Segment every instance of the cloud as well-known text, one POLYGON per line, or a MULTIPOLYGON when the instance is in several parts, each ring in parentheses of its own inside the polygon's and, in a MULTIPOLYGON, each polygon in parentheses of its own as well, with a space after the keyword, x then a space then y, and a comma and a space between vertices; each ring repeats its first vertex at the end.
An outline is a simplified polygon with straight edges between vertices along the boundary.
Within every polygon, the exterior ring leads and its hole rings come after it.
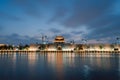
POLYGON ((58 22, 59 22, 66 18, 66 16, 67 16, 69 11, 68 10, 66 7, 60 7, 62 6, 58 7, 54 10, 54 13, 52 17, 48 22, 48 23, 55 22, 53 21, 58 22))
POLYGON ((22 19, 16 16, 11 15, 4 12, 1 12, 0 10, 0 18, 11 20, 13 20, 18 21, 22 19))
POLYGON ((69 33, 63 33, 60 35, 66 37, 64 38, 68 40, 71 39, 72 35, 69 33))
POLYGON ((18 7, 22 9, 27 15, 32 16, 39 18, 41 13, 40 10, 41 9, 37 7, 40 6, 38 4, 39 0, 33 0, 35 1, 31 0, 33 1, 29 0, 13 0, 13 4, 18 7))
POLYGON ((115 1, 114 5, 111 6, 110 11, 113 15, 120 15, 120 8, 119 10, 120 6, 120 0, 116 0, 116 3, 115 1))
POLYGON ((74 31, 70 32, 73 33, 75 35, 80 34, 80 35, 85 33, 83 32, 85 31, 74 31))
MULTIPOLYGON (((110 41, 111 38, 112 41, 115 36, 119 36, 120 32, 119 34, 120 19, 120 15, 110 14, 109 10, 113 4, 115 7, 116 2, 119 2, 116 0, 105 0, 107 1, 101 0, 86 0, 82 1, 84 0, 78 0, 80 1, 75 0, 72 5, 72 8, 70 12, 66 6, 65 9, 67 10, 64 10, 64 6, 62 10, 62 7, 57 8, 57 9, 54 16, 52 17, 51 22, 57 22, 64 26, 66 28, 71 28, 74 30, 70 32, 72 33, 72 35, 81 36, 82 38, 86 38, 92 41, 94 41, 98 42, 97 39, 103 39, 103 37, 105 41, 105 39, 109 41, 110 41), (82 29, 84 27, 81 25, 89 25, 87 26, 86 26, 88 31, 89 31, 89 33, 85 33, 87 32, 82 29), (75 30, 76 28, 80 30, 77 31, 75 30), (105 38, 108 38, 109 36, 110 38, 109 40, 105 38), (70 14, 67 13, 69 12, 70 14)), ((119 13, 118 8, 119 7, 115 8, 114 9, 116 13, 116 8, 119 13)), ((70 37, 74 38, 72 36, 70 37)))
MULTIPOLYGON (((79 28, 79 31, 77 31, 71 32, 76 35, 80 34, 84 35, 82 36, 91 40, 92 39, 96 39, 96 40, 101 38, 102 40, 104 37, 104 41, 107 37, 111 37, 110 39, 114 38, 115 36, 119 36, 120 32, 119 34, 120 18, 120 16, 118 15, 114 15, 110 14, 109 9, 110 9, 112 5, 116 4, 117 0, 96 0, 98 1, 94 0, 80 0, 78 1, 76 0, 73 4, 72 6, 73 10, 71 10, 70 14, 66 14, 69 13, 64 11, 63 12, 61 11, 62 9, 61 10, 57 9, 56 14, 58 14, 58 15, 54 15, 52 19, 53 22, 56 21, 63 25, 65 26, 63 27, 69 28, 73 28, 74 31, 76 29, 74 28, 79 28), (90 29, 90 33, 82 33, 85 32, 81 30, 82 26, 80 25, 85 25, 83 24, 88 25, 87 28, 89 31, 90 29), (63 15, 59 15, 58 13, 60 13, 61 12, 65 14, 63 15), (64 15, 67 16, 67 18, 64 18, 64 15), (61 20, 62 17, 65 20, 61 20)), ((116 12, 115 8, 119 13, 118 6, 116 9, 115 7, 113 11, 115 10, 116 12)), ((108 41, 110 41, 109 39, 108 41)))
POLYGON ((50 28, 49 31, 55 33, 61 33, 62 31, 56 28, 50 28))
POLYGON ((0 35, 0 43, 8 44, 12 44, 16 45, 20 44, 24 44, 37 43, 35 42, 39 43, 42 41, 37 39, 36 39, 32 37, 26 36, 21 36, 17 34, 13 34, 9 35, 5 35, 7 36, 0 35))
MULTIPOLYGON (((104 12, 112 5, 115 0, 105 0, 107 1, 101 0, 96 0, 98 1, 94 0, 74 0, 74 2, 70 5, 73 7, 59 7, 55 10, 55 14, 51 20, 51 22, 57 21, 66 27, 70 27, 74 28, 75 27, 79 27, 81 25, 87 24, 98 17, 106 13, 104 12), (62 17, 63 19, 64 20, 59 21, 60 20, 62 17), (66 16, 68 17, 64 19, 64 17, 66 16)), ((69 3, 71 2, 73 1, 69 1, 69 3)))
POLYGON ((79 27, 79 25, 84 24, 88 24, 89 23, 100 16, 105 14, 105 12, 107 9, 112 3, 111 1, 106 1, 108 0, 104 1, 103 0, 96 2, 98 1, 93 2, 93 0, 92 1, 88 0, 90 1, 87 0, 87 3, 83 1, 82 6, 78 3, 77 4, 75 7, 76 8, 73 15, 69 18, 68 19, 64 24, 64 25, 74 27, 79 27))
POLYGON ((120 32, 119 33, 120 26, 119 28, 120 24, 120 16, 106 15, 108 16, 102 16, 102 17, 91 24, 88 25, 90 25, 88 29, 91 30, 91 34, 90 32, 87 36, 89 38, 93 38, 96 39, 94 38, 98 39, 108 37, 114 38, 113 37, 119 36, 120 32))
MULTIPOLYGON (((42 26, 45 24, 49 25, 45 27, 41 27, 42 28, 38 33, 40 32, 51 37, 50 39, 52 40, 54 36, 58 35, 62 35, 69 39, 74 39, 78 40, 82 38, 90 39, 92 43, 92 41, 96 41, 102 39, 106 40, 105 39, 109 41, 108 37, 111 39, 116 36, 119 36, 120 24, 120 11, 119 7, 120 1, 118 0, 58 0, 60 1, 56 0, 12 0, 11 4, 12 3, 14 3, 14 7, 16 7, 16 9, 20 10, 20 16, 22 15, 26 17, 24 19, 31 19, 30 21, 34 20, 30 16, 38 17, 38 19, 41 15, 43 18, 39 21, 35 23, 35 29, 38 29, 38 25, 40 24, 42 26), (51 24, 55 24, 59 26, 59 28, 52 28, 53 25, 51 24), (87 25, 85 26, 81 26, 83 25, 87 25), (49 23, 49 24, 46 23, 50 22, 49 23), (84 29, 83 27, 84 27, 86 28, 84 29), (24 14, 25 12, 25 16, 24 14), (26 15, 27 13, 27 17, 26 15), (49 34, 50 33, 52 34, 49 34)), ((2 18, 11 20, 19 20, 19 17, 12 15, 2 12, 0 12, 0 18, 2 18)), ((27 40, 29 39, 34 40, 29 37, 24 37, 19 35, 9 35, 8 38, 9 36, 13 37, 13 36, 17 39, 20 39, 27 40)), ((30 22, 29 21, 27 27, 28 26, 34 25, 30 22)), ((0 28, 2 32, 2 27, 0 27, 0 28)), ((24 26, 22 25, 20 24, 20 26, 24 26)), ((19 24, 20 23, 16 24, 19 25, 19 24)), ((37 33, 36 31, 35 35, 37 33)), ((26 20, 28 21, 30 20, 26 20)), ((32 42, 31 40, 30 42, 32 42)))
POLYGON ((5 30, 4 26, 5 27, 6 26, 0 25, 0 34, 3 34, 5 30))
POLYGON ((3 26, 0 25, 0 31, 2 31, 3 30, 3 26))

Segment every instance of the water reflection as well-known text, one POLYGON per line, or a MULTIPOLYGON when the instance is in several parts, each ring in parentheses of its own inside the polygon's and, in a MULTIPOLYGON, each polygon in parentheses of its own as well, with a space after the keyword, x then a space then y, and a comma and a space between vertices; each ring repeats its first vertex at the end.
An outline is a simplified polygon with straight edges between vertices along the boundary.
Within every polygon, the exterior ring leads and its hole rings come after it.
POLYGON ((118 67, 119 75, 120 77, 120 56, 119 58, 119 64, 118 62, 119 66, 118 67))
POLYGON ((34 66, 35 65, 38 58, 38 57, 35 52, 31 52, 33 53, 29 52, 31 53, 27 54, 28 58, 28 61, 30 66, 34 66))
POLYGON ((60 53, 62 52, 56 53, 37 53, 33 52, 35 53, 14 53, 8 54, 10 53, 4 53, 0 54, 0 79, 4 80, 7 77, 11 79, 17 80, 24 79, 47 80, 85 80, 119 80, 120 72, 120 59, 119 55, 114 56, 112 55, 107 55, 105 56, 101 55, 97 56, 93 55, 83 55, 75 53, 60 53))

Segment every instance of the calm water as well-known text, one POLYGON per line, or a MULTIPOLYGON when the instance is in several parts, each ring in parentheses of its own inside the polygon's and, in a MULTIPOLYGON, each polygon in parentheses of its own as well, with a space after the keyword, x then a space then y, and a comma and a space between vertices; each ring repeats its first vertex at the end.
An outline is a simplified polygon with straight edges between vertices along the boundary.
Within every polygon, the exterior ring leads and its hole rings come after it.
POLYGON ((106 55, 108 56, 103 56, 97 55, 96 57, 91 55, 89 56, 82 56, 78 54, 72 53, 47 53, 20 53, 22 54, 15 53, 11 53, 13 54, 0 54, 0 80, 120 80, 120 56, 116 55, 112 56, 106 55))

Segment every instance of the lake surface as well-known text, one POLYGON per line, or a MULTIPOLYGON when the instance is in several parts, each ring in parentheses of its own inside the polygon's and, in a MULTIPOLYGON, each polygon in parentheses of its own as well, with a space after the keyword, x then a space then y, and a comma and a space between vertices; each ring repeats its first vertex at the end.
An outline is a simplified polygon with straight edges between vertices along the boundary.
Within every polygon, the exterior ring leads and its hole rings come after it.
POLYGON ((75 53, 11 53, 9 54, 4 53, 0 54, 0 80, 120 80, 120 55, 96 55, 98 56, 90 55, 82 55, 75 53))

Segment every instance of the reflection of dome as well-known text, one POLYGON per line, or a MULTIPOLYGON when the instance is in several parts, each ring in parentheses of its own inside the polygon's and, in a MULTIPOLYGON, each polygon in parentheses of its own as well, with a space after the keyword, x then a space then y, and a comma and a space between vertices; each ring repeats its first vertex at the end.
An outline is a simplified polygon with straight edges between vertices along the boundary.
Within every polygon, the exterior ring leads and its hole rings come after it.
POLYGON ((54 41, 56 44, 56 42, 60 43, 63 42, 61 43, 65 42, 64 39, 64 37, 63 36, 56 36, 54 41))

